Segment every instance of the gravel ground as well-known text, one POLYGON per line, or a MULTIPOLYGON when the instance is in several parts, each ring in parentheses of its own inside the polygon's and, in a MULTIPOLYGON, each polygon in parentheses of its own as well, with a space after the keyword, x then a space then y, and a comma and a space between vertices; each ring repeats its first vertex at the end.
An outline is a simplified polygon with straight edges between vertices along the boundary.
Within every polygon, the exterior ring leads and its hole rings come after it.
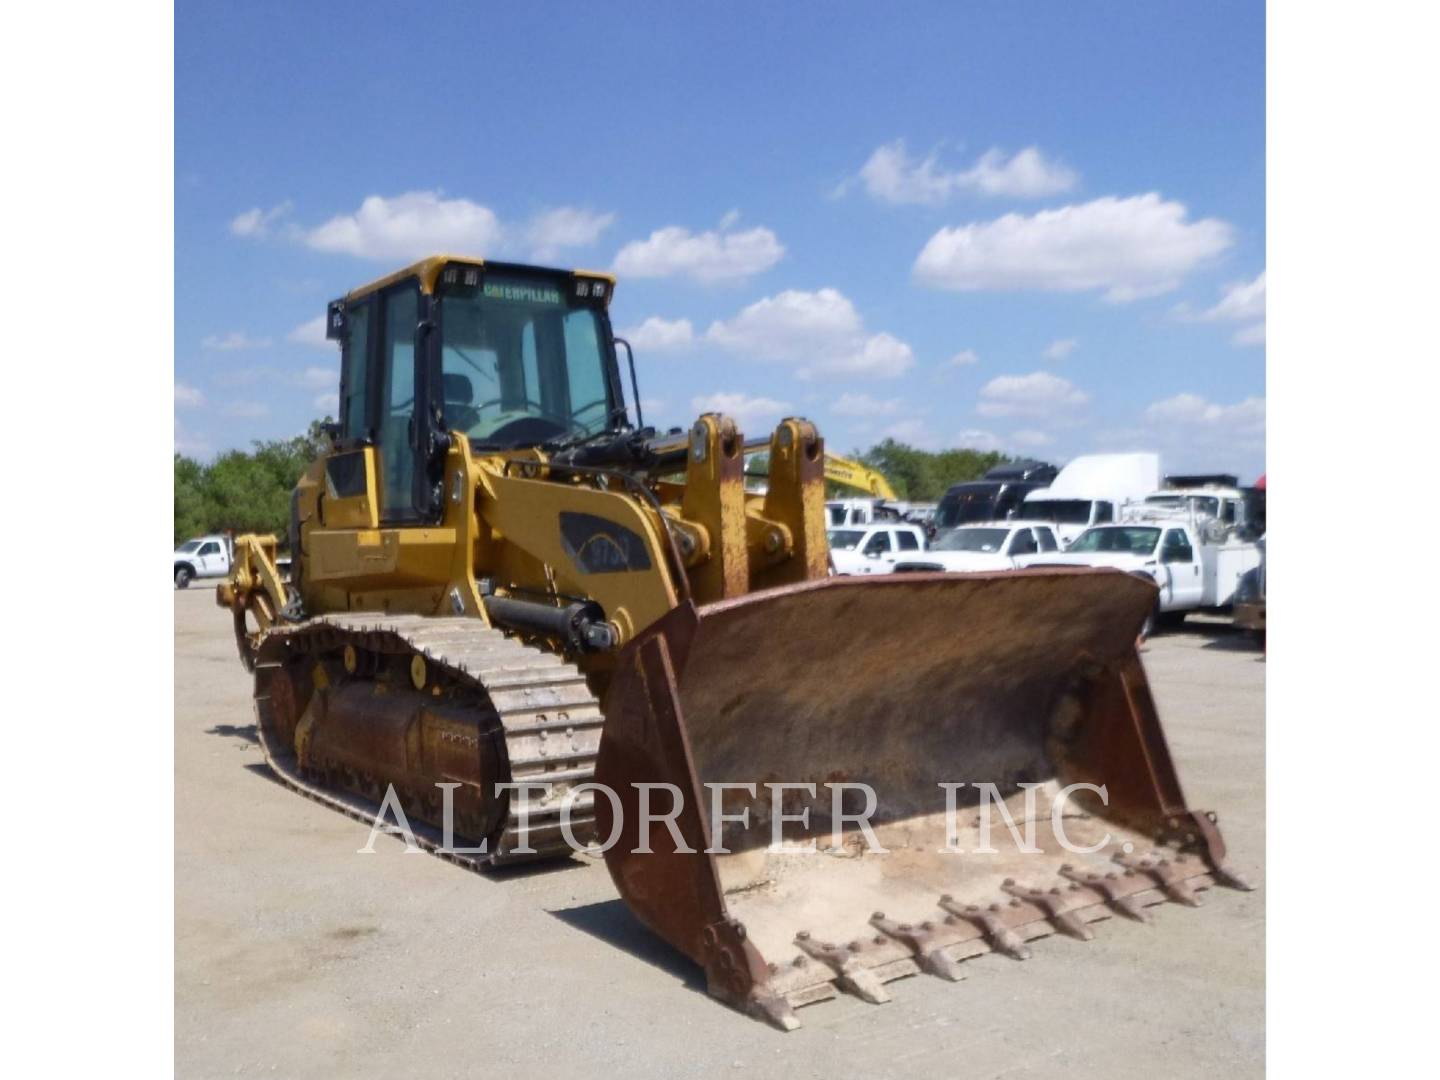
POLYGON ((708 999, 699 972, 638 925, 618 899, 602 863, 578 857, 562 868, 483 878, 385 838, 362 857, 368 828, 286 790, 270 778, 254 740, 249 679, 236 659, 227 616, 215 607, 210 587, 175 593, 176 1072, 183 1077, 258 1075, 289 1077, 539 1075, 697 1076, 738 1069, 786 1078, 913 1075, 1168 1077, 1261 1074, 1264 1066, 1265 664, 1256 649, 1221 621, 1206 620, 1151 642, 1144 656, 1191 806, 1218 811, 1236 868, 1263 886, 1256 892, 1213 891, 1200 912, 1165 904, 1150 927, 1107 919, 1089 944, 1052 936, 1036 943, 1028 964, 989 955, 973 962, 959 985, 924 976, 890 984, 894 1001, 878 1008, 847 997, 801 1010, 802 1029, 784 1035, 708 999))

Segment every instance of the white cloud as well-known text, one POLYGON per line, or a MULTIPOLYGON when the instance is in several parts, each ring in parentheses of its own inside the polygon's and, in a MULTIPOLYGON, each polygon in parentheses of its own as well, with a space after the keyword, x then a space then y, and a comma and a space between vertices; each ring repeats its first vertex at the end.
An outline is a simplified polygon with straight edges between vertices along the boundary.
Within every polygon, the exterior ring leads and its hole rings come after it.
POLYGON ((491 252, 502 244, 502 228, 497 215, 489 208, 464 198, 444 199, 438 191, 413 191, 389 198, 377 195, 366 197, 355 213, 339 215, 302 233, 304 244, 316 250, 380 260, 404 261, 443 251, 481 255, 491 252))
POLYGON ((559 207, 542 212, 533 219, 528 227, 527 234, 533 258, 543 261, 554 259, 565 248, 590 246, 616 220, 615 213, 601 213, 577 207, 559 207))
POLYGON ((877 148, 859 172, 859 178, 871 197, 894 204, 939 204, 960 193, 1031 198, 1052 195, 1074 188, 1078 178, 1074 172, 1057 162, 1047 159, 1037 147, 1028 147, 1009 157, 997 148, 988 149, 970 169, 948 171, 939 166, 938 155, 933 152, 921 162, 909 157, 903 139, 877 148))
POLYGON ((297 326, 287 334, 286 340, 293 343, 323 348, 336 348, 338 344, 326 338, 326 316, 322 314, 297 326))
POLYGON ((697 415, 709 412, 721 413, 733 417, 743 430, 759 430, 773 426, 792 410, 789 403, 761 396, 750 396, 742 393, 721 392, 691 398, 691 406, 697 415))
POLYGON ((195 408, 205 405, 205 397, 199 389, 176 381, 174 385, 174 403, 176 408, 195 408))
POLYGON ((1070 292, 1104 289, 1106 300, 1122 302, 1174 290, 1186 274, 1226 250, 1232 243, 1233 227, 1215 218, 1189 221, 1186 206, 1153 193, 1124 198, 1110 196, 1027 215, 1011 213, 994 220, 941 229, 930 238, 914 263, 914 275, 924 285, 958 291, 1031 289, 1070 292))
POLYGON ((974 429, 967 429, 959 432, 956 437, 956 443, 958 447, 984 451, 1000 449, 1000 439, 989 431, 974 429))
POLYGON ((980 402, 976 410, 982 415, 996 417, 1010 416, 1025 417, 1043 417, 1070 412, 1088 403, 1090 395, 1076 387, 1068 379, 1046 372, 1038 371, 1025 375, 1004 375, 993 378, 980 391, 980 402))
MULTIPOLYGON (((558 258, 564 249, 589 246, 616 220, 616 215, 580 207, 562 206, 541 211, 527 222, 505 225, 491 208, 464 197, 447 198, 438 190, 415 190, 393 196, 369 195, 353 213, 339 214, 317 226, 288 225, 285 234, 315 250, 387 261, 408 261, 439 252, 479 255, 526 250, 531 258, 548 261, 558 258)), ((232 234, 257 238, 266 235, 274 222, 290 213, 289 203, 268 211, 252 208, 231 221, 232 234)))
POLYGON ((338 392, 332 391, 315 397, 312 402, 313 406, 332 418, 338 414, 338 392))
POLYGON ((256 418, 268 415, 269 409, 265 404, 251 401, 234 401, 226 405, 222 410, 225 415, 240 418, 256 418))
POLYGON ((695 336, 692 322, 687 319, 667 320, 656 315, 646 319, 637 327, 621 332, 620 336, 628 340, 635 349, 643 351, 661 351, 686 349, 694 344, 695 336))
POLYGON ((1198 394, 1181 393, 1151 404, 1145 411, 1145 418, 1153 424, 1167 426, 1207 427, 1233 430, 1238 434, 1254 434, 1265 430, 1265 398, 1250 397, 1229 405, 1213 403, 1198 394))
POLYGON ((173 447, 175 453, 195 457, 207 457, 211 451, 211 447, 208 442, 187 428, 177 419, 174 426, 174 438, 173 447))
POLYGON ((1188 321, 1248 323, 1233 334, 1231 340, 1236 345, 1261 345, 1265 343, 1266 291, 1266 271, 1261 271, 1253 280, 1228 283, 1223 289, 1221 299, 1213 306, 1197 314, 1191 314, 1184 304, 1177 309, 1177 314, 1188 321))
POLYGON ((1054 441, 1052 437, 1044 432, 1032 429, 1023 429, 1012 432, 1009 441, 1019 447, 1027 449, 1036 449, 1051 445, 1054 441))
POLYGON ((917 418, 906 418, 887 426, 882 432, 883 436, 921 449, 935 450, 940 448, 941 441, 924 420, 917 418))
POLYGON ((836 415, 858 417, 888 416, 897 414, 902 408, 902 401, 898 398, 881 400, 864 393, 848 393, 843 393, 830 407, 836 415))
POLYGON ((1215 403, 1195 393, 1180 393, 1153 403, 1142 414, 1147 440, 1162 447, 1174 467, 1184 469, 1223 469, 1240 472, 1261 469, 1266 441, 1266 403, 1263 397, 1248 397, 1229 404, 1215 403))
POLYGON ((240 331, 232 331, 223 335, 208 335, 201 342, 202 349, 216 351, 234 351, 249 350, 269 347, 272 341, 267 338, 252 338, 240 331))
POLYGON ((1235 332, 1231 338, 1232 343, 1243 346, 1258 345, 1264 345, 1266 341, 1266 323, 1262 322, 1242 329, 1235 332))
POLYGON ((696 235, 681 226, 670 226, 655 231, 645 240, 632 242, 621 248, 614 261, 615 270, 620 274, 635 277, 686 276, 704 283, 738 280, 767 270, 783 258, 785 250, 771 230, 760 226, 744 231, 710 230, 696 235))
POLYGON ((1072 338, 1054 340, 1044 349, 1043 354, 1044 358, 1051 361, 1060 361, 1068 357, 1079 345, 1078 339, 1072 338))
POLYGON ((910 346, 887 333, 867 334, 861 317, 847 297, 831 287, 812 292, 791 289, 755 302, 730 319, 712 323, 706 335, 710 341, 733 352, 753 358, 792 362, 801 378, 819 374, 846 374, 880 377, 896 377, 913 366, 914 358, 910 346))
POLYGON ((335 369, 315 366, 311 366, 304 369, 293 378, 298 385, 314 389, 337 386, 339 379, 338 373, 335 369))
POLYGON ((945 366, 950 367, 962 367, 971 366, 979 362, 979 358, 978 353, 971 349, 964 349, 954 354, 945 362, 945 366))
POLYGON ((256 238, 268 235, 271 227, 290 213, 293 204, 287 200, 267 210, 256 207, 241 213, 230 221, 229 230, 234 236, 256 238))

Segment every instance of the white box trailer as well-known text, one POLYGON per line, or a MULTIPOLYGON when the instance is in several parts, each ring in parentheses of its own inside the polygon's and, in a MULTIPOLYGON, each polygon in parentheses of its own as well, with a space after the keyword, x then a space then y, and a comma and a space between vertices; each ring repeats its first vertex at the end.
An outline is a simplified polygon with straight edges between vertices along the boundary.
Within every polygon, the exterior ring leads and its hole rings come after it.
POLYGON ((1091 526, 1115 521, 1122 506, 1127 502, 1143 499, 1161 484, 1160 457, 1155 452, 1081 455, 1064 466, 1048 487, 1029 492, 1011 520, 1052 524, 1063 545, 1067 545, 1091 526))

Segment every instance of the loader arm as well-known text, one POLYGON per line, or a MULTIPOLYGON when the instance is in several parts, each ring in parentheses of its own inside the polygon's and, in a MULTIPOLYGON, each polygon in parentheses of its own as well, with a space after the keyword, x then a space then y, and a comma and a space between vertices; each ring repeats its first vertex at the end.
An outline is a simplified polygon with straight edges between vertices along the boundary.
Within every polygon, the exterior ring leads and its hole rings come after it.
POLYGON ((242 534, 234 539, 231 572, 217 587, 217 604, 231 611, 240 655, 248 668, 253 669, 259 642, 274 625, 289 603, 289 591, 278 568, 277 556, 278 540, 274 535, 242 534))

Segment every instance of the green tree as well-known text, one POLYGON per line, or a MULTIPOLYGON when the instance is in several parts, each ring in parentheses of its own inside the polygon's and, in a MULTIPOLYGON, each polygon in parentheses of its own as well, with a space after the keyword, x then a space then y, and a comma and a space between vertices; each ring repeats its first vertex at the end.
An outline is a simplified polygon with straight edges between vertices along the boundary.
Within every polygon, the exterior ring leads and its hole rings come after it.
POLYGON ((863 463, 885 475, 902 499, 910 501, 932 502, 938 500, 952 484, 980 478, 988 469, 1009 460, 1007 456, 997 452, 971 449, 953 449, 936 452, 924 451, 888 437, 857 456, 863 463))
POLYGON ((187 538, 207 531, 208 518, 206 509, 204 488, 205 468, 199 462, 177 453, 174 457, 174 522, 175 542, 177 546, 187 538))
POLYGON ((287 532, 291 492, 307 468, 327 450, 330 441, 323 428, 324 421, 313 421, 305 434, 287 439, 254 442, 252 451, 229 451, 207 465, 176 453, 175 458, 175 510, 174 527, 176 544, 195 535, 221 531, 275 533, 283 538, 287 532))

